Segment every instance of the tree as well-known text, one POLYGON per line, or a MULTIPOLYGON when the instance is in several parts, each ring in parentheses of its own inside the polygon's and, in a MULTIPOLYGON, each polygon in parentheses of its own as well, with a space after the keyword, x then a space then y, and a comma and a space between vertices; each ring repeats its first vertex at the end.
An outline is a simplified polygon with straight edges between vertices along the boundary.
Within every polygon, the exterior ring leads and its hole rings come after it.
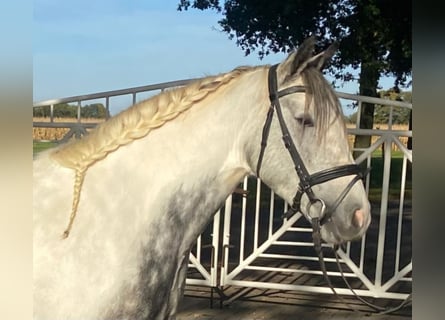
MULTIPOLYGON (((359 94, 376 97, 379 78, 383 75, 395 75, 395 87, 406 85, 411 73, 412 42, 411 37, 412 15, 412 3, 401 0, 334 0, 330 1, 292 0, 273 1, 269 0, 180 0, 177 10, 186 10, 190 8, 216 10, 224 15, 218 22, 224 32, 228 33, 230 39, 235 39, 237 44, 247 55, 254 51, 261 57, 273 52, 288 52, 301 43, 306 38, 311 35, 317 36, 320 50, 334 41, 340 41, 340 49, 327 71, 339 81, 352 81, 352 74, 346 71, 346 67, 360 68, 359 94)), ((360 122, 360 128, 373 128, 374 105, 363 103, 360 122)), ((367 147, 370 143, 371 136, 356 136, 355 147, 367 147)))
MULTIPOLYGON (((379 91, 378 95, 382 98, 397 101, 412 102, 412 92, 407 92, 393 90, 385 90, 379 91)), ((400 108, 393 108, 392 113, 392 124, 409 124, 411 113, 411 109, 398 107, 400 108)), ((376 105, 374 115, 374 123, 388 123, 390 114, 390 107, 385 105, 376 105)))
POLYGON ((81 108, 81 116, 87 118, 106 118, 107 113, 106 109, 102 103, 93 103, 95 104, 86 105, 81 108))
MULTIPOLYGON (((102 103, 93 103, 95 104, 86 105, 81 107, 81 116, 85 118, 107 118, 107 111, 102 103)), ((54 105, 53 116, 57 118, 77 118, 78 106, 65 103, 54 105)), ((50 106, 45 106, 41 107, 33 108, 33 117, 50 117, 50 106)))
MULTIPOLYGON (((378 92, 378 97, 389 100, 407 102, 412 103, 412 91, 396 91, 393 89, 388 90, 382 90, 378 92)), ((392 114, 392 124, 409 124, 411 115, 411 109, 407 108, 399 107, 393 107, 392 114)), ((386 124, 389 122, 390 110, 391 107, 383 104, 381 105, 375 105, 374 118, 374 123, 379 124, 386 124)), ((346 121, 350 123, 356 123, 357 119, 357 112, 355 112, 346 117, 346 121)))
POLYGON ((33 108, 33 117, 50 117, 50 106, 41 106, 43 107, 39 107, 33 108))

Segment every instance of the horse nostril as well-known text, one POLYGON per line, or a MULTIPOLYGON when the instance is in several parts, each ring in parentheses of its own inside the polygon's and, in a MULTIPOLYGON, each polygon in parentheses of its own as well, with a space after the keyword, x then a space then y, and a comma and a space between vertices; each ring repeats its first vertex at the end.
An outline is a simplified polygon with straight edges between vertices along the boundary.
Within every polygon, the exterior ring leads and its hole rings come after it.
POLYGON ((354 213, 353 215, 352 222, 353 225, 358 228, 362 228, 364 226, 365 220, 365 211, 360 209, 357 209, 354 213))

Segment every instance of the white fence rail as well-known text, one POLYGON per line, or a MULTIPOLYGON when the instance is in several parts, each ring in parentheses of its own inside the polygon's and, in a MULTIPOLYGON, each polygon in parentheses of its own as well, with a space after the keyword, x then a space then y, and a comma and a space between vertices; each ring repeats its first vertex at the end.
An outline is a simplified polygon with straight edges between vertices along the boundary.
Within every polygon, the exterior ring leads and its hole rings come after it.
POLYGON ((206 232, 198 237, 196 243, 193 247, 190 254, 188 267, 189 269, 186 284, 191 285, 199 285, 211 287, 213 288, 218 286, 217 271, 218 266, 219 242, 220 220, 221 210, 218 210, 214 217, 214 218, 210 225, 206 231, 211 231, 211 233, 206 232))
MULTIPOLYGON (((330 294, 331 290, 324 284, 311 239, 310 227, 301 215, 297 214, 289 219, 280 219, 281 214, 287 210, 287 205, 256 178, 245 178, 240 187, 251 192, 245 197, 237 194, 229 196, 223 209, 218 211, 208 229, 198 239, 190 255, 188 284, 222 288, 226 286, 234 286, 284 290, 294 290, 330 294)), ((360 135, 373 136, 371 147, 355 151, 362 151, 356 161, 368 167, 374 167, 364 184, 371 200, 373 220, 368 232, 361 241, 348 244, 339 251, 342 266, 346 277, 359 295, 381 298, 403 299, 410 293, 412 280, 411 237, 411 192, 409 175, 413 152, 406 147, 406 139, 412 137, 412 130, 395 129, 392 119, 393 109, 398 108, 412 108, 411 104, 383 99, 338 93, 339 99, 356 102, 359 118, 363 102, 390 106, 390 116, 386 129, 359 129, 357 125, 348 129, 351 136, 360 135), (375 157, 376 150, 381 150, 381 156, 375 157), (372 185, 370 181, 382 181, 377 185, 372 185)), ((96 124, 82 122, 81 113, 82 102, 103 100, 106 110, 110 115, 110 97, 129 96, 135 104, 139 95, 184 85, 196 79, 189 79, 133 88, 48 100, 35 103, 34 107, 50 106, 49 122, 34 122, 34 127, 65 127, 70 128, 65 140, 73 136, 79 137, 96 124), (77 103, 77 121, 73 123, 54 122, 54 108, 61 103, 77 103)), ((349 296, 352 292, 343 284, 333 256, 324 244, 327 269, 337 292, 349 296)))

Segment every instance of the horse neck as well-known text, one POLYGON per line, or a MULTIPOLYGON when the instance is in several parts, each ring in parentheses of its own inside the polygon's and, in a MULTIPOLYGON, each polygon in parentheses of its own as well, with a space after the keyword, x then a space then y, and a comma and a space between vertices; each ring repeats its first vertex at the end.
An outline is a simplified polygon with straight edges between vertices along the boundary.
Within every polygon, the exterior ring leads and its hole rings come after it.
MULTIPOLYGON (((200 176, 219 177, 225 181, 227 173, 242 168, 246 173, 252 173, 251 165, 247 160, 251 144, 257 145, 256 140, 260 139, 261 128, 263 119, 257 115, 260 113, 260 101, 267 101, 267 91, 265 81, 265 73, 262 69, 241 75, 231 83, 203 101, 194 106, 190 111, 177 120, 167 124, 163 130, 159 130, 159 136, 163 135, 167 138, 158 138, 153 135, 152 140, 167 141, 169 154, 173 160, 171 167, 177 167, 179 175, 195 180, 200 176)), ((159 147, 161 152, 165 150, 165 144, 159 147)))
MULTIPOLYGON (((242 75, 175 119, 152 131, 145 137, 121 147, 90 167, 85 176, 77 217, 70 237, 61 243, 60 238, 66 224, 67 217, 58 213, 69 209, 72 192, 70 188, 62 187, 72 183, 72 171, 65 168, 59 168, 57 182, 47 183, 48 166, 50 159, 46 158, 40 167, 43 187, 40 191, 41 196, 33 198, 46 200, 36 206, 40 232, 35 232, 36 260, 49 261, 50 265, 58 264, 58 269, 41 268, 42 263, 36 263, 35 274, 39 277, 70 282, 70 299, 65 299, 66 305, 57 302, 57 309, 60 305, 61 318, 76 312, 83 312, 87 315, 79 318, 96 318, 90 314, 115 305, 118 313, 121 306, 139 306, 156 317, 156 306, 167 303, 160 300, 177 290, 171 278, 177 271, 177 265, 184 261, 192 244, 208 223, 211 217, 246 174, 253 173, 248 162, 250 145, 259 145, 263 116, 259 116, 260 100, 266 101, 265 74, 254 71, 242 75), (62 244, 70 247, 60 258, 59 251, 44 250, 48 237, 54 237, 62 244), (97 279, 92 289, 86 292, 84 282, 97 279), (97 291, 108 293, 102 297, 102 305, 97 305, 97 291), (96 249, 105 244, 107 248, 106 254, 98 254, 96 249), (128 267, 122 268, 122 260, 128 267), (78 264, 74 269, 71 263, 78 264)), ((67 293, 63 286, 50 297, 60 297, 67 293)), ((39 295, 46 297, 46 288, 42 288, 39 295)))
MULTIPOLYGON (((126 165, 124 169, 130 175, 137 171, 136 181, 131 179, 130 186, 144 184, 142 193, 150 195, 150 200, 145 199, 150 211, 162 212, 178 210, 186 214, 190 211, 197 213, 196 206, 199 202, 206 205, 202 209, 203 221, 213 214, 246 175, 253 173, 248 160, 249 144, 259 144, 261 125, 261 121, 257 120, 259 111, 259 101, 267 96, 265 84, 265 71, 260 69, 244 74, 219 90, 213 95, 198 103, 186 113, 156 129, 143 139, 138 140, 108 156, 116 166, 122 167, 122 163, 135 162, 135 165, 126 165)), ((120 174, 123 178, 127 173, 121 171, 120 174)))

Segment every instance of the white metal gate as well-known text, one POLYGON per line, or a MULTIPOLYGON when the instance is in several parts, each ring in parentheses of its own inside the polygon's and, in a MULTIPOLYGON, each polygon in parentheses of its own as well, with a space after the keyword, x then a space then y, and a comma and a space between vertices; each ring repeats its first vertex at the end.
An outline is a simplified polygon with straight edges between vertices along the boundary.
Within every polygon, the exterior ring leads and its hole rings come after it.
MULTIPOLYGON (((243 188, 247 191, 253 185, 255 201, 248 202, 245 198, 240 203, 229 197, 230 210, 225 210, 223 234, 223 258, 219 285, 222 287, 231 285, 245 287, 284 290, 294 290, 321 293, 332 293, 331 289, 325 284, 312 243, 310 226, 301 215, 297 214, 289 219, 281 220, 280 216, 287 211, 287 205, 257 179, 245 178, 243 188)), ((406 185, 408 168, 412 163, 412 151, 406 147, 406 138, 413 136, 410 130, 394 130, 391 119, 386 129, 375 130, 349 129, 351 135, 369 135, 374 137, 374 141, 370 147, 365 149, 355 161, 372 168, 376 160, 371 155, 377 150, 381 150, 383 171, 380 195, 370 194, 371 175, 380 173, 371 172, 366 181, 366 190, 371 199, 373 221, 366 235, 359 242, 349 243, 338 252, 344 274, 358 295, 379 298, 405 299, 411 291, 412 276, 411 233, 411 194, 406 185), (396 176, 391 169, 396 152, 399 172, 396 176), (397 185, 399 190, 394 190, 393 185, 397 185), (397 183, 394 176, 400 179, 397 183)), ((353 294, 343 282, 333 254, 324 244, 326 266, 336 291, 341 294, 349 295, 353 294)), ((389 105, 391 101, 360 97, 359 108, 362 101, 389 105)), ((391 107, 390 115, 396 107, 411 107, 411 104, 396 103, 391 107)), ((358 97, 344 94, 343 97, 356 99, 358 97)))

